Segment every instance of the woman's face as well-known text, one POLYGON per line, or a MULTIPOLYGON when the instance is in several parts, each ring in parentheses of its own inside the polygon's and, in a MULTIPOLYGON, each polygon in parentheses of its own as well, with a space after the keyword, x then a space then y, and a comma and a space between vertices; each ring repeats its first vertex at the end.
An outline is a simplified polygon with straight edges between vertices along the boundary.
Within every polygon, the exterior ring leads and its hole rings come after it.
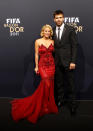
POLYGON ((47 38, 49 38, 51 34, 51 33, 50 29, 47 27, 45 28, 43 34, 44 32, 44 37, 47 38))

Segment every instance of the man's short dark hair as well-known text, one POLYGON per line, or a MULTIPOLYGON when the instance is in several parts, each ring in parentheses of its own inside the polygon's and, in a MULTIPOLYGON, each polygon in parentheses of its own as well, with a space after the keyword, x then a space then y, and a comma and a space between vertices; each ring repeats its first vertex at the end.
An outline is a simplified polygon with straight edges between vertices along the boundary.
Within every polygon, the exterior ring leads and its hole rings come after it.
POLYGON ((61 10, 57 10, 55 11, 54 11, 53 15, 54 19, 56 14, 57 15, 62 14, 64 17, 64 12, 61 10))

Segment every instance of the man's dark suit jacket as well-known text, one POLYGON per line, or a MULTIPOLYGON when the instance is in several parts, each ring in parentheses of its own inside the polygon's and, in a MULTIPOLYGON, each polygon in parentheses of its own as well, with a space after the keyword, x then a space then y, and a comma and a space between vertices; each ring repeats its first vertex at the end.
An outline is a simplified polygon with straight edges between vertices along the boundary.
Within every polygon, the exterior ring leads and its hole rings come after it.
POLYGON ((55 65, 59 65, 61 64, 65 67, 69 67, 69 64, 72 63, 76 63, 77 48, 78 42, 76 33, 74 27, 70 26, 65 24, 64 27, 62 35, 60 42, 58 42, 56 34, 56 27, 53 28, 53 30, 54 34, 53 32, 54 47, 55 51, 54 49, 55 64, 55 65))

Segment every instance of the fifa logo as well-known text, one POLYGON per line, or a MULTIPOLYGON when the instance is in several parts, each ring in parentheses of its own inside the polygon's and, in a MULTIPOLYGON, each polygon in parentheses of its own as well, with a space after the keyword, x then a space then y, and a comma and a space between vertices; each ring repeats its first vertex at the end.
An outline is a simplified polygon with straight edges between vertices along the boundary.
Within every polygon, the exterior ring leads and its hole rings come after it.
POLYGON ((7 27, 8 27, 10 32, 10 36, 18 36, 20 32, 24 32, 24 27, 18 25, 21 24, 20 19, 21 18, 9 18, 7 19, 6 20, 6 24, 4 24, 5 29, 7 27))
POLYGON ((79 17, 65 17, 64 22, 69 25, 74 27, 76 31, 76 33, 79 32, 83 32, 83 26, 78 24, 80 23, 79 17))

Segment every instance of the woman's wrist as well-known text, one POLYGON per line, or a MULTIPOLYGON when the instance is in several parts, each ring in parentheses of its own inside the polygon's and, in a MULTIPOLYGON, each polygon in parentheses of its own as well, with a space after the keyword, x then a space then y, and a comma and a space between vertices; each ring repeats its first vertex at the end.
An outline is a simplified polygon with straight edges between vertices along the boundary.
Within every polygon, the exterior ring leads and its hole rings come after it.
POLYGON ((38 65, 36 65, 36 68, 38 68, 38 65))

